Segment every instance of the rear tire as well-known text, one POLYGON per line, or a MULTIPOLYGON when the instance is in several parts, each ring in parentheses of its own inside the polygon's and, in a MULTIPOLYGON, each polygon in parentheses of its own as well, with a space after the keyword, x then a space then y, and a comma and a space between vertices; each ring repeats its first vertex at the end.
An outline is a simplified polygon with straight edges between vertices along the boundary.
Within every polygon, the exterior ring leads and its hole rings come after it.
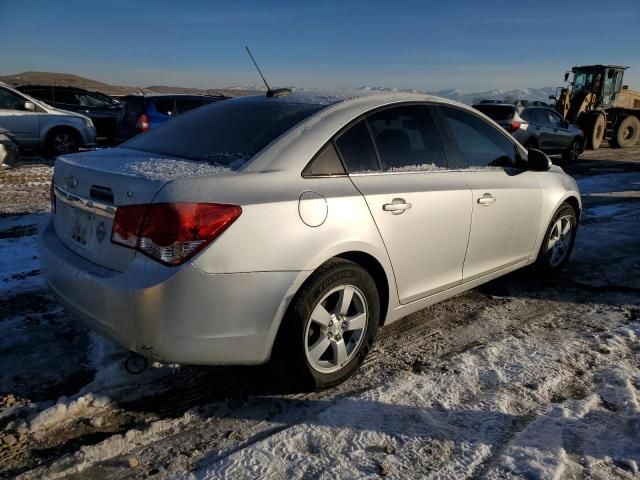
POLYGON ((640 120, 636 117, 632 115, 628 115, 623 118, 618 125, 612 139, 612 144, 617 147, 624 148, 629 148, 635 145, 640 137, 640 120))
POLYGON ((341 259, 331 259, 314 272, 297 293, 284 318, 278 337, 276 347, 280 356, 286 359, 285 365, 305 388, 321 389, 335 386, 350 377, 364 360, 374 341, 380 321, 380 299, 374 280, 366 270, 356 263, 341 259))
POLYGON ((569 163, 577 161, 581 153, 582 143, 581 139, 575 138, 569 147, 562 155, 563 160, 565 163, 569 163))
POLYGON ((604 115, 600 114, 592 115, 586 119, 586 124, 584 128, 587 141, 587 147, 590 149, 595 150, 599 148, 604 138, 605 128, 606 124, 604 115))
POLYGON ((45 143, 45 150, 48 155, 56 156, 68 153, 73 153, 78 151, 81 143, 81 138, 79 133, 75 130, 71 128, 57 128, 48 133, 45 143))
POLYGON ((574 245, 577 226, 577 215, 574 209, 569 204, 564 203, 557 211, 552 218, 546 232, 536 260, 536 268, 541 272, 545 274, 554 274, 563 268, 568 261, 574 245))

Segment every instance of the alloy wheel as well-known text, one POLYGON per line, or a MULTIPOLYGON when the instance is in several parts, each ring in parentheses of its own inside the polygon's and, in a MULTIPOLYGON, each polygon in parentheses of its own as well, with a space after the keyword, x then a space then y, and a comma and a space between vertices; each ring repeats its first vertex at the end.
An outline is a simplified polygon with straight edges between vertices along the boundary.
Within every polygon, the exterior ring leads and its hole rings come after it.
POLYGON ((53 140, 53 145, 56 152, 61 154, 73 152, 77 150, 77 146, 76 141, 74 137, 71 133, 65 132, 61 132, 56 135, 53 140))
POLYGON ((317 371, 324 373, 331 373, 339 370, 355 356, 365 336, 369 314, 366 300, 364 295, 357 287, 350 285, 341 285, 326 293, 316 305, 312 311, 304 332, 305 354, 310 366, 317 371))
POLYGON ((549 263, 551 267, 556 267, 565 260, 570 250, 573 235, 572 220, 572 216, 566 215, 557 219, 550 233, 547 245, 549 263))

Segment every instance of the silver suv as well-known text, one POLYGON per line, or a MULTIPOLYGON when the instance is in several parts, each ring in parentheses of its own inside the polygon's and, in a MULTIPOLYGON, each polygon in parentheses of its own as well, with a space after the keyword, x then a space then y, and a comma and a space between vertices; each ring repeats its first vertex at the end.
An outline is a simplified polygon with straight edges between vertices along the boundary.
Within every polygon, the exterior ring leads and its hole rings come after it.
POLYGON ((20 147, 24 149, 35 148, 44 149, 48 154, 57 155, 76 151, 82 146, 86 147, 95 146, 96 131, 91 119, 83 115, 54 108, 47 104, 22 93, 0 82, 0 127, 9 130, 14 136, 20 147))
POLYGON ((577 160, 584 147, 584 133, 580 128, 567 122, 551 107, 534 104, 526 105, 503 102, 486 101, 473 105, 473 108, 483 113, 495 121, 508 131, 512 136, 528 149, 532 148, 541 150, 548 154, 562 154, 563 160, 569 162, 577 160))

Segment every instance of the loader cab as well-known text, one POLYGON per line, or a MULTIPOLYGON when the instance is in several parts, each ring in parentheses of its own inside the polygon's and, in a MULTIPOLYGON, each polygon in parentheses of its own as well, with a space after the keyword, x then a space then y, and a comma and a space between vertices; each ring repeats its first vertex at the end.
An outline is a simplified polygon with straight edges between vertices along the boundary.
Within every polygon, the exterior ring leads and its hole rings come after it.
POLYGON ((592 66, 574 67, 572 70, 573 75, 572 88, 572 95, 583 98, 589 94, 593 95, 594 103, 591 108, 606 108, 611 106, 615 101, 618 94, 621 90, 624 72, 627 67, 610 65, 594 65, 592 66))

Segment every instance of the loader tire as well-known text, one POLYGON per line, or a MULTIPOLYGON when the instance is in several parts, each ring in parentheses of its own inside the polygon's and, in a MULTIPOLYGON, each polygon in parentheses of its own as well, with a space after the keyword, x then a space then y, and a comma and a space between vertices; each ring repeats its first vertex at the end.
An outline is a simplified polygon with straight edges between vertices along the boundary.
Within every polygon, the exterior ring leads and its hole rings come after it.
POLYGON ((632 115, 629 115, 622 118, 615 131, 611 142, 613 146, 621 148, 629 148, 635 145, 640 135, 640 120, 636 117, 632 115))
POLYGON ((599 115, 594 115, 587 119, 585 127, 585 133, 587 141, 587 148, 594 150, 598 149, 602 143, 604 137, 606 124, 604 115, 598 114, 599 115))

